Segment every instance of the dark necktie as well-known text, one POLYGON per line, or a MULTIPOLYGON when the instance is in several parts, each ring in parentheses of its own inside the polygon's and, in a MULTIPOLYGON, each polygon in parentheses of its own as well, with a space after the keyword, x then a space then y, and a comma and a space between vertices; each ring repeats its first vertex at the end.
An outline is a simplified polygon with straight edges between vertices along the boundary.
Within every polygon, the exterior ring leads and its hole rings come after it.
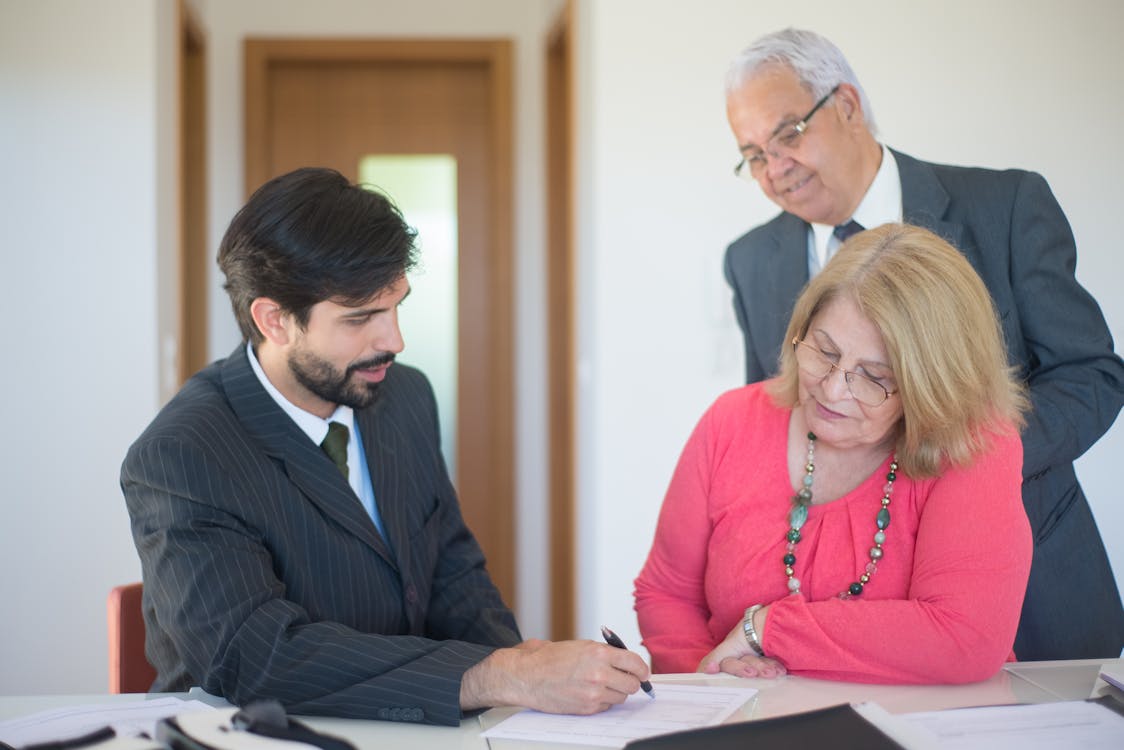
POLYGON ((864 227, 852 219, 846 223, 835 227, 833 233, 840 243, 844 242, 853 235, 864 230, 864 227))
POLYGON ((346 480, 349 476, 347 461, 347 448, 349 437, 349 430, 344 424, 333 421, 329 425, 328 433, 320 446, 336 465, 346 480))

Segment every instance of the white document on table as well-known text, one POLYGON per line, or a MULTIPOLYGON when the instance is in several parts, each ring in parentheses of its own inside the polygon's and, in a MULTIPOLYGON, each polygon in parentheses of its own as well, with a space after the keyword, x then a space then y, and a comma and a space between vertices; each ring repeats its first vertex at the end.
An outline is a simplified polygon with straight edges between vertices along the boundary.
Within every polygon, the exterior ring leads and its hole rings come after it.
POLYGON ((654 699, 641 692, 630 695, 626 701, 598 714, 586 716, 548 714, 530 710, 524 710, 509 717, 481 734, 487 738, 546 741, 619 748, 635 739, 695 728, 720 724, 757 693, 757 689, 685 685, 657 684, 654 699))
POLYGON ((1124 747, 1124 717, 1104 706, 1084 701, 1065 702, 957 709, 903 714, 897 717, 921 730, 942 750, 1055 750, 1059 748, 1081 748, 1085 750, 1119 750, 1124 747))
POLYGON ((118 736, 155 736, 155 726, 159 719, 193 711, 214 710, 211 706, 196 700, 185 700, 173 697, 166 697, 158 699, 81 705, 43 711, 20 718, 0 722, 0 740, 14 747, 73 738, 107 726, 112 727, 118 736))

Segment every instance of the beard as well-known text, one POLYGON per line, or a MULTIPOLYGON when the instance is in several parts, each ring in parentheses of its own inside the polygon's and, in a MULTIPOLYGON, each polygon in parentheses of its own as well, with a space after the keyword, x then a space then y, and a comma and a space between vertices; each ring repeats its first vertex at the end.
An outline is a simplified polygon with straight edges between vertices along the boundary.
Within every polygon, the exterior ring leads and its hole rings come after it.
POLYGON ((342 372, 330 362, 307 350, 299 350, 289 354, 288 365, 295 379, 312 393, 324 401, 357 409, 362 409, 373 405, 379 397, 381 384, 352 379, 356 370, 373 368, 392 363, 396 357, 393 353, 385 352, 369 359, 351 364, 342 372))

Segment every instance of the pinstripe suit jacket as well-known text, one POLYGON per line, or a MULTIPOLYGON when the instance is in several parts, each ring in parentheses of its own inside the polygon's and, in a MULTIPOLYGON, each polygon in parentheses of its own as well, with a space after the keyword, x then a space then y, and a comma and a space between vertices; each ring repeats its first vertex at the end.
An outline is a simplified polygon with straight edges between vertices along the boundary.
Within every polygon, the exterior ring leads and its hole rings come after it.
POLYGON ((459 693, 462 674, 497 648, 521 641, 514 618, 486 573, 482 552, 464 522, 439 449, 436 404, 425 375, 399 363, 390 368, 377 404, 355 412, 389 546, 339 471, 267 394, 251 369, 242 346, 190 379, 129 450, 122 468, 121 481, 143 570, 147 657, 159 674, 153 690, 183 690, 194 684, 240 705, 258 698, 275 698, 298 713, 453 724, 460 720, 459 693))
MULTIPOLYGON (((1034 560, 1014 651, 1020 659, 1055 659, 1115 656, 1124 644, 1124 612, 1100 536, 1071 464, 1108 430, 1124 403, 1124 368, 1096 300, 1075 280, 1076 248, 1070 226, 1044 178, 1022 170, 998 171, 931 164, 894 151, 901 179, 904 219, 944 237, 967 257, 990 291, 1000 317, 1010 362, 1029 385, 1033 409, 1024 433, 1023 502, 1035 534, 1034 560)), ((734 309, 744 336, 747 382, 759 381, 774 371, 795 299, 808 279, 806 222, 791 214, 783 213, 735 241, 726 251, 725 274, 734 292, 734 309)))

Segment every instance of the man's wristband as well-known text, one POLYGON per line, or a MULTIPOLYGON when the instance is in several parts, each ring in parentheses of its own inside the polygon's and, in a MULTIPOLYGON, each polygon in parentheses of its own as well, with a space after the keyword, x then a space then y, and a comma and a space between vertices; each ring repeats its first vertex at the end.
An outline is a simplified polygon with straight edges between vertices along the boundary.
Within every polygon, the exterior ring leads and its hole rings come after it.
POLYGON ((742 626, 747 641, 751 649, 759 656, 764 656, 763 648, 753 623, 753 615, 764 606, 760 604, 756 604, 749 607, 745 610, 742 626))

